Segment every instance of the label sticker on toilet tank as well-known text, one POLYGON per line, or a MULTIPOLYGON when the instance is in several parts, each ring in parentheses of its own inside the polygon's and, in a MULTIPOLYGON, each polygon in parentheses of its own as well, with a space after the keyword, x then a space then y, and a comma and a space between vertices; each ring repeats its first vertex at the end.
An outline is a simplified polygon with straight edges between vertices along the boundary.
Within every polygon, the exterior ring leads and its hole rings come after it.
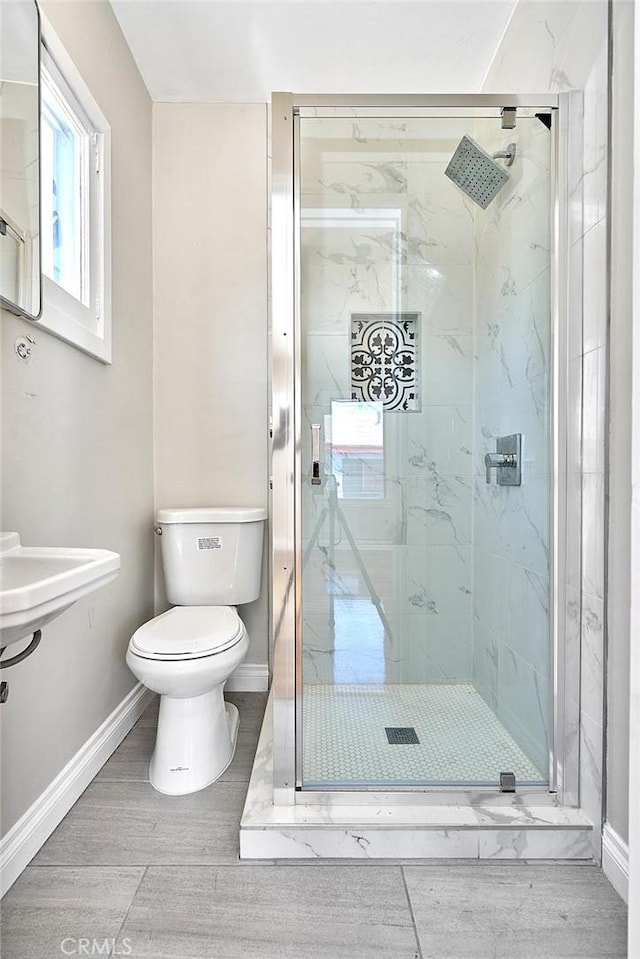
POLYGON ((199 537, 197 540, 197 550, 203 550, 220 549, 222 546, 221 538, 217 535, 212 537, 199 537))

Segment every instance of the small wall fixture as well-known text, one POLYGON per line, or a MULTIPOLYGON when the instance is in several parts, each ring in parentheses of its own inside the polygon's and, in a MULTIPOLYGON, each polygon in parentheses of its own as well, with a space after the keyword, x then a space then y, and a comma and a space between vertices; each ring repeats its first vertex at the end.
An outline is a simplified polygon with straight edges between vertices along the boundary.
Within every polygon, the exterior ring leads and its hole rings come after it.
POLYGON ((501 122, 502 129, 515 129, 516 125, 516 107, 503 107, 501 111, 502 124, 501 122))
POLYGON ((489 486, 492 482, 492 470, 496 469, 497 484, 504 486, 521 486, 521 468, 522 434, 518 433, 496 438, 496 453, 486 453, 484 460, 486 473, 486 482, 489 486))

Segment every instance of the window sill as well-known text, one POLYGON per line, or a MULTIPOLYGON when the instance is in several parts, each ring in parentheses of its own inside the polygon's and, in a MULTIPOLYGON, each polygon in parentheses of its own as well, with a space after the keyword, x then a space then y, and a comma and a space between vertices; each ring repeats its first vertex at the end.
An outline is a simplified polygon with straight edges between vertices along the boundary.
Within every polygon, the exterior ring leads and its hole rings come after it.
POLYGON ((109 304, 105 302, 102 320, 89 317, 89 311, 67 294, 50 278, 43 276, 43 307, 38 326, 105 364, 112 364, 111 349, 110 323, 104 321, 108 315, 109 304))

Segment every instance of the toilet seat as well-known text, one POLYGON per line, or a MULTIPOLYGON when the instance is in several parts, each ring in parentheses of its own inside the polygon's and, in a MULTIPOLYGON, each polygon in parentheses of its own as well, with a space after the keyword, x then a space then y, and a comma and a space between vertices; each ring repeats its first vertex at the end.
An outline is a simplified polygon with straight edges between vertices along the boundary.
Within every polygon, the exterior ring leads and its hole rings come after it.
POLYGON ((236 645, 245 634, 245 628, 234 607, 226 606, 185 606, 173 608, 142 625, 133 635, 130 642, 130 649, 136 655, 147 659, 166 660, 189 660, 215 655, 236 645))

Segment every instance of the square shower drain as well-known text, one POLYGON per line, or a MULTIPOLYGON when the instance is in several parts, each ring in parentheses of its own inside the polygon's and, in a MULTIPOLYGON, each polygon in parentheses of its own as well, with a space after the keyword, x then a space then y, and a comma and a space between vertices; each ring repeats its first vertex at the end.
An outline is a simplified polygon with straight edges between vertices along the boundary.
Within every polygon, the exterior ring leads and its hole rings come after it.
POLYGON ((418 744, 420 743, 414 727, 385 727, 385 730, 389 744, 418 744))

